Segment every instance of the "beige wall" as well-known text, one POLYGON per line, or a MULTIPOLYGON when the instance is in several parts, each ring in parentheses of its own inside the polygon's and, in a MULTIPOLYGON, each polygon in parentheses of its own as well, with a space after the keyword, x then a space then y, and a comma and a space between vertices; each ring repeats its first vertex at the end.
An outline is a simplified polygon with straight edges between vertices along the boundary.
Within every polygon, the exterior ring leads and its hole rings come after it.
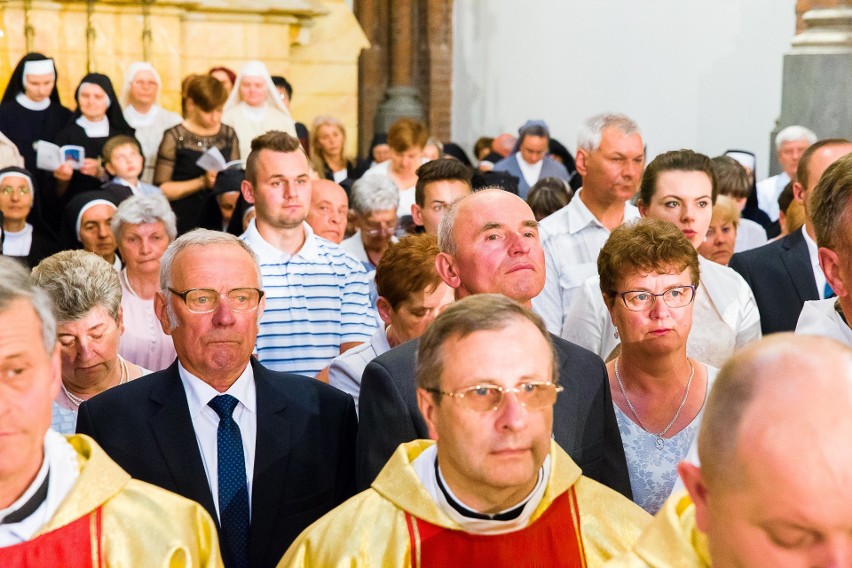
MULTIPOLYGON (((163 79, 162 104, 167 108, 180 112, 180 80, 190 73, 206 72, 211 66, 224 65, 238 71, 247 59, 260 59, 266 63, 272 74, 285 75, 294 86, 293 116, 309 126, 315 116, 331 114, 341 119, 351 134, 347 146, 354 152, 357 121, 357 57, 368 41, 344 0, 281 0, 251 3, 255 11, 246 10, 248 3, 235 0, 209 0, 184 4, 177 1, 156 3, 150 7, 151 45, 150 62, 157 68, 163 79)), ((86 2, 37 1, 32 1, 29 19, 35 31, 33 49, 55 58, 58 67, 60 93, 65 106, 74 107, 73 90, 87 69, 86 2)), ((140 3, 109 4, 98 1, 92 21, 95 31, 92 69, 109 75, 118 93, 121 89, 124 71, 130 63, 143 59, 142 35, 143 27, 142 8, 140 3)), ((23 4, 20 0, 0 4, 0 88, 4 89, 12 70, 22 55, 26 53, 23 4)))

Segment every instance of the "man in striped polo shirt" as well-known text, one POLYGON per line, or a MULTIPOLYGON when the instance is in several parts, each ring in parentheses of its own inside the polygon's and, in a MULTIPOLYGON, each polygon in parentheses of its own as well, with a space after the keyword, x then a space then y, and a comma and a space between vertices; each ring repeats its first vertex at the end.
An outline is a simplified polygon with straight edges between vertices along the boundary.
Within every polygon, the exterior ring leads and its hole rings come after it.
POLYGON ((327 367, 334 357, 370 338, 377 324, 370 302, 367 273, 362 264, 336 245, 316 236, 305 220, 311 203, 311 183, 308 159, 296 138, 279 131, 271 131, 253 140, 246 166, 246 178, 241 187, 244 198, 256 206, 256 216, 242 236, 259 258, 267 300, 257 339, 257 358, 268 368, 315 377, 327 367))

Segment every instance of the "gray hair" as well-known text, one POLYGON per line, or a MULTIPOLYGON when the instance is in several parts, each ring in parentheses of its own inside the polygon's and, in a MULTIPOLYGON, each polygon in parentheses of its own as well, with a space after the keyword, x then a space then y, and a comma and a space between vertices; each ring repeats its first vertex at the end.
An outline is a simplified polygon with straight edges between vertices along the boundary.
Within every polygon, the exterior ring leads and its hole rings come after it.
POLYGON ((53 301, 56 317, 59 323, 73 322, 86 316, 94 308, 101 305, 117 323, 122 297, 122 290, 118 274, 114 267, 98 255, 82 250, 70 250, 60 252, 44 259, 33 269, 32 276, 35 283, 46 291, 53 301))
POLYGON ((167 292, 172 285, 172 264, 180 252, 191 247, 205 247, 219 245, 229 245, 236 246, 242 249, 250 256, 254 263, 259 287, 263 289, 263 279, 256 254, 245 241, 228 233, 198 228, 183 235, 171 243, 162 256, 160 266, 160 286, 163 293, 167 292))
POLYGON ((814 144, 818 139, 817 135, 812 131, 805 127, 797 125, 792 125, 781 130, 775 137, 775 145, 776 151, 780 151, 782 144, 786 142, 796 141, 803 139, 807 140, 809 145, 814 144))
POLYGON ((41 330, 45 349, 49 354, 53 351, 57 340, 56 321, 51 300, 47 292, 37 286, 26 269, 18 262, 10 258, 0 256, 0 313, 5 312, 14 301, 19 299, 27 301, 34 310, 41 323, 41 330))
MULTIPOLYGON (((416 362, 416 382, 418 387, 428 390, 441 389, 441 378, 444 370, 443 355, 443 346, 450 338, 462 339, 478 331, 491 331, 505 329, 510 323, 518 321, 528 321, 535 326, 550 348, 551 356, 551 381, 558 385, 557 358, 551 338, 541 318, 536 314, 505 296, 500 294, 475 294, 453 303, 430 325, 420 339, 416 362)), ((440 395, 435 395, 436 402, 440 400, 440 395)))
POLYGON ((399 205, 399 191, 394 183, 389 177, 382 175, 370 175, 361 178, 355 182, 351 190, 350 201, 351 208, 359 214, 365 216, 374 211, 383 210, 397 210, 399 205))
POLYGON ((505 191, 501 188, 496 186, 488 186, 479 189, 471 193, 456 200, 445 208, 438 229, 438 245, 440 252, 451 255, 455 255, 457 251, 457 244, 454 237, 454 227, 457 214, 460 206, 462 202, 481 192, 488 191, 505 191))
POLYGON ((121 202, 111 220, 111 228, 116 240, 120 241, 123 225, 128 224, 135 225, 162 222, 171 242, 177 237, 176 217, 165 197, 161 195, 152 195, 150 196, 133 196, 121 202))
POLYGON ((519 130, 519 135, 517 139, 516 148, 520 148, 520 146, 526 137, 530 136, 535 137, 541 137, 550 140, 550 132, 548 127, 544 121, 536 120, 532 120, 526 122, 519 130))
POLYGON ((635 121, 623 114, 605 113, 593 116, 587 119, 580 127, 577 140, 577 149, 583 149, 590 152, 596 149, 600 146, 603 131, 607 128, 616 128, 625 135, 639 134, 641 137, 641 132, 635 121))

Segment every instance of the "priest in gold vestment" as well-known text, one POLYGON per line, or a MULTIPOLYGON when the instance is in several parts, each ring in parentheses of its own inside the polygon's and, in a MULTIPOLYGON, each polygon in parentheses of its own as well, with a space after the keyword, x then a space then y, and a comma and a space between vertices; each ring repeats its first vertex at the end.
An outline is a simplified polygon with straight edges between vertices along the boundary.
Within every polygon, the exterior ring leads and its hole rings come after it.
POLYGON ((279 566, 414 566, 550 566, 595 567, 629 549, 650 517, 623 496, 589 478, 551 438, 553 405, 559 392, 552 345, 541 318, 502 295, 478 294, 453 303, 421 337, 417 366, 418 403, 434 441, 419 440, 400 445, 370 488, 349 500, 307 528, 286 553, 279 566))
POLYGON ((66 568, 113 566, 217 567, 222 565, 215 525, 202 506, 159 488, 131 478, 89 438, 82 436, 65 437, 49 429, 53 399, 60 387, 60 363, 55 322, 48 294, 32 285, 28 272, 12 259, 0 258, 0 566, 29 567, 58 566, 66 568))
POLYGON ((852 349, 823 337, 775 334, 738 352, 721 370, 706 405, 704 418, 697 441, 701 466, 682 461, 678 469, 687 491, 672 495, 627 554, 607 564, 607 568, 849 568, 852 564, 852 446, 849 442, 852 423, 852 349))

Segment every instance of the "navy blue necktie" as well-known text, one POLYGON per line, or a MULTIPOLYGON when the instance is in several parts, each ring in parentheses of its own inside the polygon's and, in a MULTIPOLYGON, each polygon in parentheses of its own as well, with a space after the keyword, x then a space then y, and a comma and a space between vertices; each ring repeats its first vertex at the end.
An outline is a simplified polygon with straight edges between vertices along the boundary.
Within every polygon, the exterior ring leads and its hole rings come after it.
POLYGON ((218 467, 218 492, 219 512, 222 540, 228 544, 227 548, 230 552, 230 562, 225 562, 229 568, 239 568, 246 567, 248 563, 249 502, 244 453, 239 425, 232 419, 232 414, 239 401, 232 396, 225 394, 213 398, 208 404, 219 416, 217 439, 218 467))

